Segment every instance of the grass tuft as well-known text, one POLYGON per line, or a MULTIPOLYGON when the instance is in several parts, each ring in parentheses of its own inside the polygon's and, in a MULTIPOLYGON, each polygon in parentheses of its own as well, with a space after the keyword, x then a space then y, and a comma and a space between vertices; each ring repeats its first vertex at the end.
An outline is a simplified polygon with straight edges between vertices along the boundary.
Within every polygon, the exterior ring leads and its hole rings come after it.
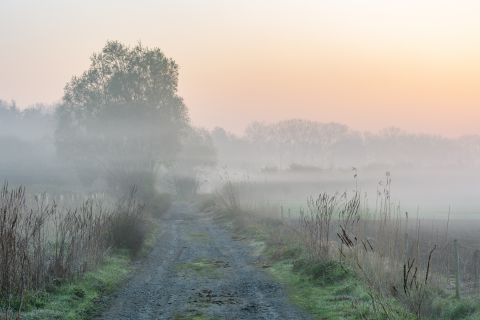
POLYGON ((87 273, 81 278, 68 283, 61 284, 51 292, 46 292, 38 293, 28 301, 27 309, 28 311, 23 314, 22 319, 31 320, 63 319, 70 320, 78 320, 90 318, 102 305, 98 303, 101 296, 112 292, 126 279, 131 269, 129 256, 124 253, 120 253, 106 258, 105 263, 96 271, 87 273))

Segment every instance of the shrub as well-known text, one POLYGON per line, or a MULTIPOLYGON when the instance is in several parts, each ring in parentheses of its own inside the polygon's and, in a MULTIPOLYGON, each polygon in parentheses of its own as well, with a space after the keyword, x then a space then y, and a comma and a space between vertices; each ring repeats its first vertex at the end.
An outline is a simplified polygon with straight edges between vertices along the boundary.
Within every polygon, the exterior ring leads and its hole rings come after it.
POLYGON ((111 212, 102 209, 101 205, 90 200, 85 201, 79 209, 60 210, 54 202, 48 202, 46 196, 40 196, 30 199, 22 186, 11 190, 6 183, 0 192, 0 261, 0 305, 12 309, 20 310, 30 291, 42 289, 48 290, 49 286, 64 279, 70 279, 91 269, 101 261, 110 244, 105 231, 110 222, 111 212))
POLYGON ((173 179, 173 185, 176 193, 179 198, 188 199, 195 196, 200 186, 200 181, 194 176, 188 176, 184 175, 186 176, 175 176, 173 179))
MULTIPOLYGON (((48 201, 47 196, 38 196, 32 199, 26 193, 22 186, 11 190, 6 183, 0 192, 0 311, 5 315, 4 319, 14 318, 27 306, 37 305, 43 301, 36 294, 42 291, 52 292, 62 283, 81 275, 97 266, 104 258, 106 253, 112 248, 127 249, 132 254, 138 253, 144 242, 147 226, 144 214, 144 206, 137 201, 135 188, 125 197, 120 199, 115 209, 104 209, 101 202, 90 199, 83 202, 81 206, 71 209, 61 210, 54 201, 48 201)), ((80 289, 74 288, 73 294, 81 299, 86 294, 80 289)))
POLYGON ((132 255, 138 254, 144 242, 147 229, 147 225, 144 214, 144 206, 137 201, 135 197, 136 190, 134 187, 128 196, 121 200, 111 219, 110 228, 113 247, 120 249, 128 249, 132 255))
POLYGON ((139 219, 139 217, 134 214, 123 212, 113 219, 111 227, 112 232, 113 244, 115 248, 122 249, 128 249, 133 254, 137 253, 140 249, 144 241, 145 237, 145 223, 139 219))
POLYGON ((154 216, 158 217, 162 215, 167 212, 170 208, 172 204, 172 198, 170 194, 163 193, 161 194, 155 194, 151 199, 147 205, 147 211, 151 213, 154 216))

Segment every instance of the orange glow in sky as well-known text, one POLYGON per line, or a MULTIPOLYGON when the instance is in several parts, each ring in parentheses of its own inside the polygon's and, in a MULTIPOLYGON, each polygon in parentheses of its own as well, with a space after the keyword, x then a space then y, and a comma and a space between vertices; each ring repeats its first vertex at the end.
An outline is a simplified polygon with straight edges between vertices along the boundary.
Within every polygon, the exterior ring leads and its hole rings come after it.
POLYGON ((375 131, 391 125, 412 131, 449 135, 480 134, 480 2, 467 0, 447 1, 443 0, 401 1, 370 0, 322 1, 313 0, 297 1, 290 0, 238 1, 229 0, 125 1, 1 0, 0 5, 0 99, 15 100, 22 106, 38 102, 51 103, 60 99, 64 85, 74 74, 79 74, 88 67, 90 54, 101 49, 107 39, 116 40, 131 44, 141 41, 148 46, 158 46, 180 65, 180 94, 185 98, 193 124, 210 128, 221 126, 239 133, 251 120, 274 121, 291 118, 307 118, 312 120, 341 122, 359 130, 375 131))

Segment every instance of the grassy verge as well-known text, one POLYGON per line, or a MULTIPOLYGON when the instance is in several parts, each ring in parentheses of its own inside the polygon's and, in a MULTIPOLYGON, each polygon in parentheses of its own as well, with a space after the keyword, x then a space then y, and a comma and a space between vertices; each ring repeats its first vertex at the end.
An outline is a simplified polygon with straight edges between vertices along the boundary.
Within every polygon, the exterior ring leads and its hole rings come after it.
POLYGON ((394 319, 402 320, 415 319, 395 300, 381 302, 388 305, 389 315, 386 315, 374 301, 368 289, 346 265, 335 261, 319 262, 308 259, 306 253, 294 240, 289 238, 280 221, 273 219, 260 219, 243 212, 241 217, 236 213, 224 212, 219 213, 219 220, 234 231, 238 239, 250 239, 258 254, 267 260, 264 264, 269 273, 279 282, 285 285, 289 296, 292 302, 308 312, 316 319, 356 319, 369 319, 373 320, 394 319), (279 238, 279 234, 285 235, 279 238))
POLYGON ((390 310, 395 309, 394 313, 389 318, 382 311, 377 309, 371 298, 368 291, 358 279, 351 272, 347 270, 340 264, 333 262, 310 264, 306 267, 296 267, 301 260, 291 261, 285 260, 281 260, 274 263, 269 270, 272 275, 280 282, 286 285, 292 302, 298 305, 313 315, 315 319, 413 319, 413 317, 403 310, 399 305, 395 305, 395 302, 390 301, 390 310))
MULTIPOLYGON (((78 320, 89 319, 95 314, 105 307, 102 298, 115 291, 128 277, 132 269, 132 262, 133 258, 131 252, 125 249, 118 250, 106 257, 104 261, 97 269, 87 273, 72 281, 61 283, 52 284, 44 291, 30 294, 25 298, 23 312, 21 318, 28 320, 48 320, 53 319, 78 320)), ((149 218, 149 230, 145 237, 144 242, 136 258, 142 258, 146 257, 156 242, 156 236, 158 231, 159 225, 158 221, 153 218, 149 218)))
POLYGON ((47 319, 63 319, 74 320, 87 319, 98 310, 101 306, 98 302, 102 296, 112 292, 126 279, 131 269, 131 260, 127 252, 121 252, 109 256, 101 267, 94 271, 87 273, 80 278, 71 282, 65 283, 50 287, 46 291, 37 293, 27 298, 27 311, 23 314, 22 319, 40 320, 47 319))
POLYGON ((284 261, 278 261, 269 269, 271 274, 280 282, 286 285, 289 290, 289 294, 293 302, 301 307, 318 319, 362 319, 362 316, 366 316, 369 310, 359 310, 358 304, 368 301, 368 296, 358 284, 353 277, 348 276, 333 282, 325 283, 316 283, 311 276, 302 272, 294 272, 294 262, 284 261))
MULTIPOLYGON (((379 298, 348 266, 338 261, 321 262, 309 260, 304 248, 297 244, 295 237, 282 222, 276 219, 260 218, 247 212, 223 210, 217 213, 220 221, 233 231, 238 239, 250 239, 258 254, 267 259, 267 268, 274 278, 285 285, 288 291, 291 301, 313 315, 315 319, 370 319, 374 320, 387 319, 399 320, 408 319, 417 319, 400 301, 393 298, 379 298)), ((480 303, 478 298, 466 298, 459 300, 448 294, 440 292, 431 292, 425 306, 423 319, 462 320, 480 320, 480 303)))

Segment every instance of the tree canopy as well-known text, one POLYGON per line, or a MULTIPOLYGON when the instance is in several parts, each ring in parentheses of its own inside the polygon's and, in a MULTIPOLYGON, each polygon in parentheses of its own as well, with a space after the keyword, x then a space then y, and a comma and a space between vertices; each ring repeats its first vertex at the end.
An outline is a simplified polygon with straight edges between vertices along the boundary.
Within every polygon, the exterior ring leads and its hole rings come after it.
POLYGON ((150 49, 138 44, 132 48, 115 41, 109 41, 100 52, 92 55, 90 67, 80 76, 73 77, 65 87, 62 103, 57 110, 58 123, 55 138, 58 152, 77 166, 84 181, 91 184, 97 177, 103 177, 117 185, 120 176, 147 176, 159 165, 171 163, 180 149, 181 140, 189 125, 187 110, 182 99, 177 93, 178 81, 178 66, 174 60, 168 58, 157 48, 150 49))

